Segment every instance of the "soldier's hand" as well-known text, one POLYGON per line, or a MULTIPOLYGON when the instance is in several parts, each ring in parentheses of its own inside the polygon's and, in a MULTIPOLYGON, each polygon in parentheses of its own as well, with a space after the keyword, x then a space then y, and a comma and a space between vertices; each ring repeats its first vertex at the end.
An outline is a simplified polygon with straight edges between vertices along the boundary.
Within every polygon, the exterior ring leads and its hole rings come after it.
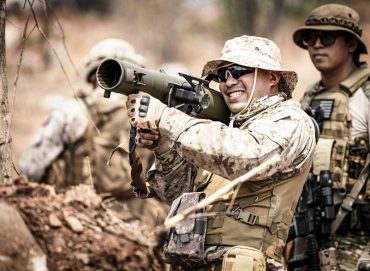
POLYGON ((170 149, 165 139, 163 139, 160 135, 158 130, 138 129, 138 131, 136 137, 136 144, 142 147, 146 148, 159 154, 162 154, 166 152, 170 149))
POLYGON ((126 102, 127 110, 127 116, 128 114, 130 124, 134 127, 143 129, 154 130, 158 129, 158 124, 163 111, 167 106, 161 102, 157 99, 143 92, 137 92, 139 93, 129 94, 126 102))
POLYGON ((155 129, 150 130, 146 129, 138 129, 138 131, 136 137, 136 144, 143 147, 150 149, 152 149, 158 146, 159 136, 159 131, 155 129))

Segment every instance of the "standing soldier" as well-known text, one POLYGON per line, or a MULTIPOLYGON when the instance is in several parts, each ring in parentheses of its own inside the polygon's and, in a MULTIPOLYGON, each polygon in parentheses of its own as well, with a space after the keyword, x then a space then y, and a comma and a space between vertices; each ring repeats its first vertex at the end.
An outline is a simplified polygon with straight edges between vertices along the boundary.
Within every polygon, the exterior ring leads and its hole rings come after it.
POLYGON ((321 80, 312 85, 302 99, 303 109, 310 113, 320 122, 321 132, 314 156, 313 168, 304 190, 295 217, 295 242, 294 256, 289 265, 292 269, 301 270, 356 270, 356 266, 361 270, 366 265, 365 261, 359 259, 370 239, 370 189, 368 169, 370 106, 370 71, 365 63, 359 61, 360 54, 367 54, 367 49, 362 37, 362 30, 359 23, 360 17, 356 11, 346 6, 337 4, 327 4, 316 8, 310 14, 304 25, 293 34, 293 41, 300 47, 307 50, 314 66, 321 74, 321 80))
POLYGON ((27 176, 31 181, 42 182, 54 185, 58 189, 83 183, 93 185, 98 192, 111 195, 123 203, 114 206, 125 209, 126 215, 131 214, 133 220, 144 219, 147 225, 154 225, 163 221, 165 213, 162 204, 154 199, 149 199, 143 202, 135 197, 130 186, 130 165, 127 153, 121 149, 115 152, 110 161, 110 166, 106 165, 113 149, 120 143, 128 141, 130 126, 128 120, 125 116, 125 99, 120 95, 114 96, 110 99, 103 98, 103 90, 96 86, 96 71, 100 63, 107 58, 114 58, 140 66, 144 65, 144 58, 136 52, 134 48, 126 41, 118 39, 105 39, 93 46, 87 56, 85 63, 85 80, 92 86, 91 90, 78 92, 78 101, 70 99, 57 107, 51 114, 48 120, 39 131, 31 146, 23 154, 19 163, 21 172, 27 176))
POLYGON ((250 36, 240 36, 226 42, 221 57, 210 61, 204 66, 203 75, 218 81, 221 93, 232 114, 229 126, 219 122, 191 117, 174 108, 170 108, 155 98, 145 93, 129 94, 127 101, 127 111, 131 124, 140 129, 137 136, 138 144, 155 151, 156 159, 156 168, 148 172, 148 181, 151 187, 164 201, 173 202, 169 217, 193 205, 204 197, 229 184, 231 180, 244 174, 263 163, 275 154, 279 154, 279 161, 268 167, 236 190, 208 206, 209 218, 205 220, 202 214, 184 221, 171 230, 165 249, 165 255, 174 270, 285 270, 281 257, 297 201, 311 165, 311 159, 315 145, 314 125, 310 118, 301 110, 298 103, 289 99, 297 81, 296 72, 282 69, 280 61, 280 51, 276 44, 267 39, 250 36))

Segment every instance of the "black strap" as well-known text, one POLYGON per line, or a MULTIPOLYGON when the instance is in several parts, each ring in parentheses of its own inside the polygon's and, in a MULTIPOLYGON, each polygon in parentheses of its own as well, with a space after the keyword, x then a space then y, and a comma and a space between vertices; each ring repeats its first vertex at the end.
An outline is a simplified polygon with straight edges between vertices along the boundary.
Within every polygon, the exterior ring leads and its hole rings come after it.
POLYGON ((352 207, 360 192, 368 180, 370 176, 370 154, 368 154, 366 161, 366 163, 357 180, 350 193, 348 193, 342 203, 334 221, 332 222, 331 227, 331 233, 334 234, 337 230, 341 224, 347 214, 352 211, 352 207))
POLYGON ((129 149, 129 160, 131 168, 131 183, 130 183, 134 188, 134 193, 139 197, 147 197, 149 193, 146 183, 144 175, 143 168, 140 155, 139 154, 136 150, 136 140, 135 142, 137 132, 137 128, 133 127, 132 126, 130 130, 129 149))

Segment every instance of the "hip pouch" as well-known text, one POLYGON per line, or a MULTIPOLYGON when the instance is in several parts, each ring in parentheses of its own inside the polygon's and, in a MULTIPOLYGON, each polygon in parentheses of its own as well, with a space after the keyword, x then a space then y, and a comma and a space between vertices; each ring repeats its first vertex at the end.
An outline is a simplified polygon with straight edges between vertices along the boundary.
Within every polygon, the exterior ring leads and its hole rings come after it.
MULTIPOLYGON (((170 230, 167 240, 164 246, 164 252, 167 262, 173 265, 178 265, 192 269, 206 264, 205 259, 204 246, 207 223, 207 218, 200 215, 206 213, 206 207, 197 211, 196 214, 200 217, 192 218, 188 218, 178 223, 175 227, 170 230)), ((186 193, 179 197, 173 202, 169 213, 167 219, 172 217, 188 208, 193 206, 206 197, 204 192, 193 192, 191 193, 186 193)))
POLYGON ((244 246, 236 246, 229 249, 225 254, 223 258, 222 267, 222 271, 266 271, 266 264, 264 254, 259 250, 252 247, 244 246))

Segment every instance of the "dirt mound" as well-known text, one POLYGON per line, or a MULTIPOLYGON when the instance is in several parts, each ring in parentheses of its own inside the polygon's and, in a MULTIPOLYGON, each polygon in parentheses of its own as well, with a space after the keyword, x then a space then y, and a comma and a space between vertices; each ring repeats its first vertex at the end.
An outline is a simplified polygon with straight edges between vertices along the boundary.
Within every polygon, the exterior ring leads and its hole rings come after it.
POLYGON ((133 225, 126 221, 123 216, 105 207, 101 197, 89 186, 81 185, 70 188, 62 193, 56 194, 53 187, 46 185, 30 183, 23 179, 16 179, 13 185, 0 185, 0 197, 20 210, 24 220, 38 243, 46 255, 49 270, 165 270, 166 268, 161 254, 154 249, 146 230, 142 225, 138 224, 133 225))

